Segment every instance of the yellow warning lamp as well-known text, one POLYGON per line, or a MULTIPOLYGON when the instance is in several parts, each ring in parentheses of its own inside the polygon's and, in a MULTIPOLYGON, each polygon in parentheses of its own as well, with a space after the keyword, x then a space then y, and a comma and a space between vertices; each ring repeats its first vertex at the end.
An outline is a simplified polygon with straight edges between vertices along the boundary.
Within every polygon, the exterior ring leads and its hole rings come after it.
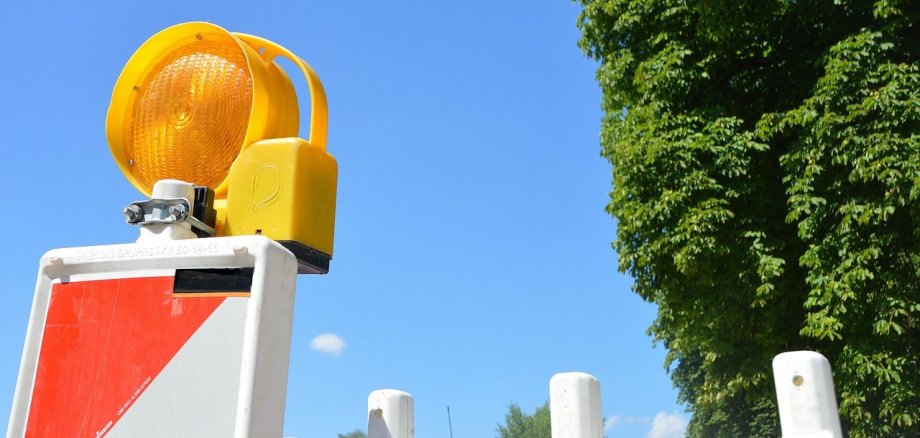
POLYGON ((337 167, 335 159, 326 152, 327 104, 322 84, 310 66, 287 49, 260 37, 230 32, 210 23, 192 22, 169 27, 147 40, 129 60, 115 84, 106 122, 107 139, 114 158, 124 175, 139 190, 150 197, 154 183, 164 179, 177 179, 214 190, 215 226, 217 236, 262 234, 287 246, 300 260, 300 272, 327 272, 333 246, 337 167), (299 110, 292 81, 274 61, 280 55, 301 68, 309 87, 311 110, 309 140, 298 138, 299 110))

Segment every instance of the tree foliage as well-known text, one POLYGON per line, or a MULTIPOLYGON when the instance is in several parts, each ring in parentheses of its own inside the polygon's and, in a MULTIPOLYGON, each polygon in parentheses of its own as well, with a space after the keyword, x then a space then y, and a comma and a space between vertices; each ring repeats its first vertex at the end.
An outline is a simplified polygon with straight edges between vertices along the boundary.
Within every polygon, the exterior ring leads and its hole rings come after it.
POLYGON ((550 438, 551 434, 550 413, 548 402, 542 406, 537 408, 533 414, 529 415, 523 412, 520 407, 513 403, 509 405, 508 411, 505 416, 505 424, 497 426, 497 438, 550 438))
POLYGON ((580 0, 584 8, 579 20, 582 50, 601 63, 596 75, 603 92, 602 153, 613 164, 613 188, 608 210, 618 221, 615 247, 621 270, 633 275, 635 293, 658 305, 658 316, 648 331, 668 349, 666 368, 693 415, 687 434, 705 437, 774 437, 780 435, 770 364, 774 354, 806 348, 824 353, 832 362, 843 424, 851 436, 920 436, 920 103, 918 98, 920 2, 888 1, 580 0))
POLYGON ((367 438, 367 436, 361 429, 357 429, 347 434, 338 434, 337 438, 367 438))

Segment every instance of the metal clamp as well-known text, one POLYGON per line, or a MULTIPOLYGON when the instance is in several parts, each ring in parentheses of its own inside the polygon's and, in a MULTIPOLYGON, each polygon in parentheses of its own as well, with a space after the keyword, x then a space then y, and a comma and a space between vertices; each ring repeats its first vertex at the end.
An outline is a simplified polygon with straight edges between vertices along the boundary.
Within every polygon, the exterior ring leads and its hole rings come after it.
POLYGON ((215 229, 192 215, 189 202, 181 197, 176 199, 152 199, 145 201, 136 201, 124 208, 123 213, 128 224, 135 225, 168 224, 189 223, 192 227, 202 231, 212 237, 215 233, 215 229))

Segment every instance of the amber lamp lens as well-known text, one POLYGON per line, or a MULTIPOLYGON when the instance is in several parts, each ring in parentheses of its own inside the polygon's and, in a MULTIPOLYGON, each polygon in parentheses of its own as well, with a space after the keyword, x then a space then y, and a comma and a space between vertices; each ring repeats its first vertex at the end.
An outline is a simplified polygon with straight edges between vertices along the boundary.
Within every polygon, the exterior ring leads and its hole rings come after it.
POLYGON ((148 187, 162 179, 177 179, 214 188, 224 180, 232 163, 242 148, 249 120, 253 96, 252 80, 244 53, 238 45, 228 38, 227 42, 199 39, 176 48, 152 68, 134 88, 135 95, 130 104, 124 129, 125 147, 128 169, 141 185, 148 187))

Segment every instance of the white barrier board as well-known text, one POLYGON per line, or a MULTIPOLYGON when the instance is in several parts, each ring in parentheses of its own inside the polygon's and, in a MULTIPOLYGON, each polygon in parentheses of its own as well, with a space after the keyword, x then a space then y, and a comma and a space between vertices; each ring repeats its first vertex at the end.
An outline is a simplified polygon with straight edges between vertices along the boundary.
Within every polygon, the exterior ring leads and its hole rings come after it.
POLYGON ((237 236, 148 243, 61 249, 51 251, 42 257, 8 431, 10 437, 56 437, 61 436, 122 437, 194 436, 199 437, 280 437, 282 433, 297 263, 293 255, 277 243, 260 236, 237 236))

